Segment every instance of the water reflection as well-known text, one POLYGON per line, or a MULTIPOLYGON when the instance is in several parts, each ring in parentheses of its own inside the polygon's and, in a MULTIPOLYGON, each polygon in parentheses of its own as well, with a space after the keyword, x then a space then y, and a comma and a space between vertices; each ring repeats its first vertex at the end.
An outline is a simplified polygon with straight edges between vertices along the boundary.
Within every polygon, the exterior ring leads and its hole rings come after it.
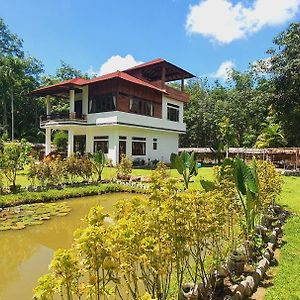
POLYGON ((70 247, 73 241, 73 232, 79 227, 84 225, 82 219, 87 213, 91 207, 99 204, 103 206, 108 213, 112 211, 112 206, 120 199, 129 198, 133 195, 120 193, 116 194, 107 194, 99 196, 86 197, 77 199, 67 200, 72 210, 66 217, 54 217, 41 225, 29 226, 22 230, 15 230, 0 232, 0 300, 26 300, 32 299, 32 290, 36 285, 37 279, 48 270, 48 266, 53 256, 54 251, 60 248, 66 248, 70 247))

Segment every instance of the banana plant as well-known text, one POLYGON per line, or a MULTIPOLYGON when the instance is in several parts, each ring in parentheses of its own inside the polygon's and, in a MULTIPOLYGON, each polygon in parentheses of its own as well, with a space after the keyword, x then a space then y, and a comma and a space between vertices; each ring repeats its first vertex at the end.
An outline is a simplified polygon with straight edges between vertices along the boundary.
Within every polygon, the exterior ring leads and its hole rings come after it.
POLYGON ((185 189, 188 189, 190 180, 192 176, 197 176, 198 172, 198 163, 196 159, 195 160, 195 155, 193 151, 190 155, 188 152, 184 151, 180 154, 171 153, 170 160, 171 161, 172 167, 176 169, 180 175, 182 175, 184 181, 185 189))
POLYGON ((239 201, 243 209, 245 220, 245 233, 247 239, 253 233, 255 225, 255 220, 259 213, 260 202, 259 197, 259 185, 256 168, 256 161, 254 160, 251 166, 247 165, 243 160, 239 158, 235 158, 233 161, 234 175, 236 188, 239 201))
POLYGON ((89 157, 89 158, 92 162, 94 170, 95 170, 98 176, 98 181, 101 181, 102 174, 106 161, 105 154, 103 153, 104 152, 100 150, 92 154, 90 152, 89 157))

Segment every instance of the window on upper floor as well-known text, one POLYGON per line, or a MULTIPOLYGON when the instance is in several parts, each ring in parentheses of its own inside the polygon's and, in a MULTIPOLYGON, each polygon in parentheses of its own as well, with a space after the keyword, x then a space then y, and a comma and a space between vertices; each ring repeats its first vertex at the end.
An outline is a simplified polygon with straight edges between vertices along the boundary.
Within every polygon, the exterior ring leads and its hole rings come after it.
POLYGON ((113 94, 104 94, 102 95, 94 95, 90 97, 89 102, 89 113, 98 113, 102 112, 115 111, 116 109, 116 96, 113 94))
POLYGON ((150 101, 149 101, 134 97, 131 97, 130 100, 129 112, 147 116, 153 116, 153 103, 150 101))
POLYGON ((172 103, 167 103, 167 119, 171 121, 179 122, 179 107, 178 105, 170 104, 172 103))

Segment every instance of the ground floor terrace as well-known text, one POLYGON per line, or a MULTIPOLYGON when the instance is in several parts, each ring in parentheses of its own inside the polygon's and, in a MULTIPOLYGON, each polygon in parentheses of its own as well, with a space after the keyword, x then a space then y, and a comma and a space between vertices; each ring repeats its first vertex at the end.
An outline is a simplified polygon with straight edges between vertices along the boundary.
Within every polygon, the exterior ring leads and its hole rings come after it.
POLYGON ((159 160, 169 163, 170 153, 178 153, 178 147, 179 133, 168 131, 118 125, 106 126, 92 126, 68 125, 62 126, 46 127, 46 138, 45 155, 49 154, 53 149, 52 136, 53 131, 58 130, 63 130, 68 132, 68 156, 77 153, 83 154, 88 153, 93 153, 97 151, 102 150, 113 165, 119 163, 121 155, 124 154, 134 161, 138 161, 142 164, 148 164, 155 160, 159 160))

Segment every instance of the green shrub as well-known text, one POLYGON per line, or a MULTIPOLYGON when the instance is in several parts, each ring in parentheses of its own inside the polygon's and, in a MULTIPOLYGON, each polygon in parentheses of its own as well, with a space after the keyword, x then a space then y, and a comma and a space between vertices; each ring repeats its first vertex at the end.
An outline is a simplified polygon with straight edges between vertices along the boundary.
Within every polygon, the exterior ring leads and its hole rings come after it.
POLYGON ((53 142, 53 143, 56 147, 58 151, 66 151, 68 143, 68 134, 64 131, 56 131, 54 135, 53 142))
POLYGON ((29 159, 29 154, 31 150, 30 144, 25 140, 21 140, 21 142, 13 142, 5 143, 2 150, 0 154, 0 170, 4 175, 7 179, 11 185, 12 190, 15 191, 16 189, 16 183, 17 171, 24 168, 27 163, 29 159))
POLYGON ((132 171, 133 162, 124 154, 122 154, 120 163, 117 168, 117 178, 122 179, 128 180, 132 171))
POLYGON ((138 188, 115 184, 102 184, 100 185, 95 185, 79 187, 68 187, 61 190, 51 189, 46 191, 38 192, 31 192, 27 191, 16 194, 0 195, 0 207, 7 207, 16 205, 33 203, 54 201, 71 198, 89 196, 98 195, 106 193, 115 192, 125 192, 144 193, 147 191, 138 188))
POLYGON ((98 179, 96 180, 100 181, 101 179, 102 174, 106 161, 105 154, 100 150, 93 154, 89 154, 89 158, 92 163, 92 166, 96 173, 97 173, 98 177, 98 179))

